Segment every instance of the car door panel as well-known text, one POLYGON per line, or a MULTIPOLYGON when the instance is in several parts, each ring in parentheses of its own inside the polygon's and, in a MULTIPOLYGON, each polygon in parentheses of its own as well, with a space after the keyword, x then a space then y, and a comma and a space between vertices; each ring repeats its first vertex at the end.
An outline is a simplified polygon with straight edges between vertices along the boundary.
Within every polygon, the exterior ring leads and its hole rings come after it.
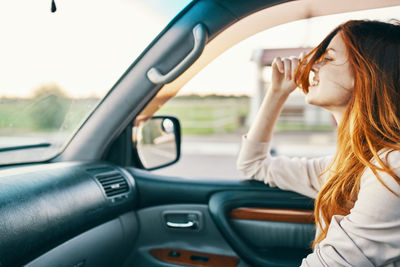
MULTIPOLYGON (((197 262, 202 264, 206 263, 213 264, 218 263, 218 257, 240 261, 236 254, 227 243, 216 227, 209 213, 208 206, 199 204, 176 204, 174 205, 162 205, 141 209, 137 211, 138 220, 140 225, 140 231, 135 249, 136 253, 133 257, 133 261, 126 264, 126 266, 166 266, 163 264, 174 264, 170 262, 185 263, 195 267, 197 262), (167 223, 171 220, 165 214, 196 215, 196 227, 190 228, 169 227, 167 223), (165 249, 167 253, 163 258, 160 250, 165 249), (185 257, 185 252, 191 255, 185 257)), ((187 219, 184 215, 181 219, 177 217, 175 223, 185 223, 187 219)), ((209 265, 213 267, 219 265, 209 265)))
POLYGON ((244 242, 260 250, 270 248, 274 248, 303 249, 310 246, 314 235, 315 234, 314 225, 310 224, 288 223, 282 222, 260 221, 233 219, 235 220, 231 220, 232 227, 240 236, 244 242))
POLYGON ((217 193, 212 196, 209 203, 210 211, 216 223, 226 239, 240 256, 247 262, 254 266, 299 266, 302 258, 311 252, 311 242, 315 234, 312 219, 313 201, 310 199, 292 192, 277 190, 270 190, 267 192, 262 192, 249 190, 245 192, 241 191, 226 191, 217 193), (262 210, 269 215, 264 218, 248 215, 241 217, 237 210, 245 206, 250 215, 253 207, 254 212, 262 210), (275 211, 274 215, 271 211, 275 211))
POLYGON ((135 250, 136 254, 134 262, 138 266, 164 266, 150 254, 152 249, 185 250, 212 254, 239 257, 241 266, 298 266, 302 258, 311 252, 311 242, 315 234, 312 215, 313 205, 313 200, 299 194, 270 187, 262 183, 255 181, 196 179, 188 179, 155 175, 150 172, 129 168, 128 170, 135 179, 138 192, 140 196, 138 212, 139 223, 142 227, 135 250), (169 229, 166 225, 165 215, 174 211, 189 214, 199 212, 201 216, 200 231, 169 229), (260 213, 260 210, 267 214, 264 218, 251 213, 260 213), (279 216, 270 212, 280 212, 279 216), (243 217, 243 210, 247 212, 243 217))

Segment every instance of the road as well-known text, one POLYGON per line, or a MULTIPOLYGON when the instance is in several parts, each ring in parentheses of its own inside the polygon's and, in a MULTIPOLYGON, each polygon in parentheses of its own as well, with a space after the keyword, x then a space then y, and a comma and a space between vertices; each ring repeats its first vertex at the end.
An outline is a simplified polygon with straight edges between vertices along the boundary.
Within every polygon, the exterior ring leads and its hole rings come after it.
MULTIPOLYGON (((201 135, 199 136, 183 136, 182 140, 181 159, 175 164, 152 172, 163 175, 191 178, 234 179, 243 179, 244 177, 241 173, 236 170, 236 160, 239 150, 242 136, 241 132, 236 134, 201 135)), ((335 150, 335 134, 324 132, 281 132, 274 135, 272 146, 278 155, 313 157, 334 154, 335 150)), ((54 155, 62 144, 47 148, 27 150, 18 150, 0 154, 0 161, 9 163, 27 160, 31 161, 34 155, 34 160, 42 160, 54 155)), ((36 143, 43 141, 36 138, 19 138, 5 137, 0 139, 0 145, 6 146, 36 143)), ((170 148, 163 148, 162 151, 156 151, 159 158, 171 158, 170 148)), ((148 158, 152 158, 155 155, 149 152, 148 158)), ((54 137, 52 141, 57 140, 54 137)))

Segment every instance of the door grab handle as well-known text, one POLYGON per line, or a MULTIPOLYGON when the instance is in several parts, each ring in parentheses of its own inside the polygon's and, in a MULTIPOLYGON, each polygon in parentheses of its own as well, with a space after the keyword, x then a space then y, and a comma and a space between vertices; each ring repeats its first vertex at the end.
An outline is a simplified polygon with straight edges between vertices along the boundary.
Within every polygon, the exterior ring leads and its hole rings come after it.
POLYGON ((175 223, 167 221, 166 223, 168 227, 173 228, 191 228, 195 227, 195 223, 191 221, 189 221, 185 223, 175 223))
POLYGON ((204 48, 206 39, 206 28, 202 24, 198 24, 193 28, 194 44, 192 51, 178 64, 166 74, 161 74, 157 68, 153 67, 147 72, 147 76, 150 81, 155 84, 164 84, 168 83, 172 81, 177 77, 192 63, 193 59, 199 57, 204 48))

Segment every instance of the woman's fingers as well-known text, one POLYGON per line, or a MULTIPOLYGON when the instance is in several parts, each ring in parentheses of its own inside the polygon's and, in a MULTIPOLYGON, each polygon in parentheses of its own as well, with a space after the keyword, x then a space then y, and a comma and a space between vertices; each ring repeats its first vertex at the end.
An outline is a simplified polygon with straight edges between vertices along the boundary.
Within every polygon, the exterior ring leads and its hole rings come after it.
POLYGON ((283 93, 288 95, 296 88, 296 84, 294 83, 295 71, 299 64, 299 57, 288 57, 282 58, 278 57, 273 60, 272 67, 271 87, 274 92, 278 92, 283 93))
POLYGON ((297 68, 299 65, 301 59, 297 58, 293 58, 291 61, 291 74, 292 76, 290 77, 294 78, 295 76, 295 72, 297 68))
POLYGON ((279 72, 283 74, 284 72, 284 66, 282 61, 280 57, 275 57, 272 63, 273 68, 275 66, 278 70, 279 72))
POLYGON ((291 68, 292 70, 291 66, 291 64, 292 66, 291 61, 293 61, 288 58, 284 58, 283 60, 284 68, 284 76, 286 80, 291 80, 291 71, 292 73, 291 68))
POLYGON ((294 75, 296 69, 299 64, 299 58, 295 57, 283 58, 277 57, 273 60, 272 67, 277 69, 283 76, 285 79, 289 81, 289 80, 293 79, 294 75))

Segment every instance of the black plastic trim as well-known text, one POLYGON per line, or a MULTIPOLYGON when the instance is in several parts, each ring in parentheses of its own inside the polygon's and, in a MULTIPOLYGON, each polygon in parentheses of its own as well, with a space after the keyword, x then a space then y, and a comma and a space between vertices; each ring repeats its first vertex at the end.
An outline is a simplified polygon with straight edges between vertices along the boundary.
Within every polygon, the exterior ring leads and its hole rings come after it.
POLYGON ((252 180, 244 180, 200 179, 194 179, 171 177, 154 174, 148 171, 142 170, 135 168, 125 168, 135 179, 138 197, 138 208, 143 208, 160 205, 173 204, 204 204, 208 205, 210 197, 217 192, 226 191, 238 191, 244 194, 250 191, 268 195, 272 192, 280 196, 284 191, 293 196, 293 199, 303 200, 307 202, 314 203, 311 199, 301 195, 274 187, 270 187, 261 182, 252 180))

